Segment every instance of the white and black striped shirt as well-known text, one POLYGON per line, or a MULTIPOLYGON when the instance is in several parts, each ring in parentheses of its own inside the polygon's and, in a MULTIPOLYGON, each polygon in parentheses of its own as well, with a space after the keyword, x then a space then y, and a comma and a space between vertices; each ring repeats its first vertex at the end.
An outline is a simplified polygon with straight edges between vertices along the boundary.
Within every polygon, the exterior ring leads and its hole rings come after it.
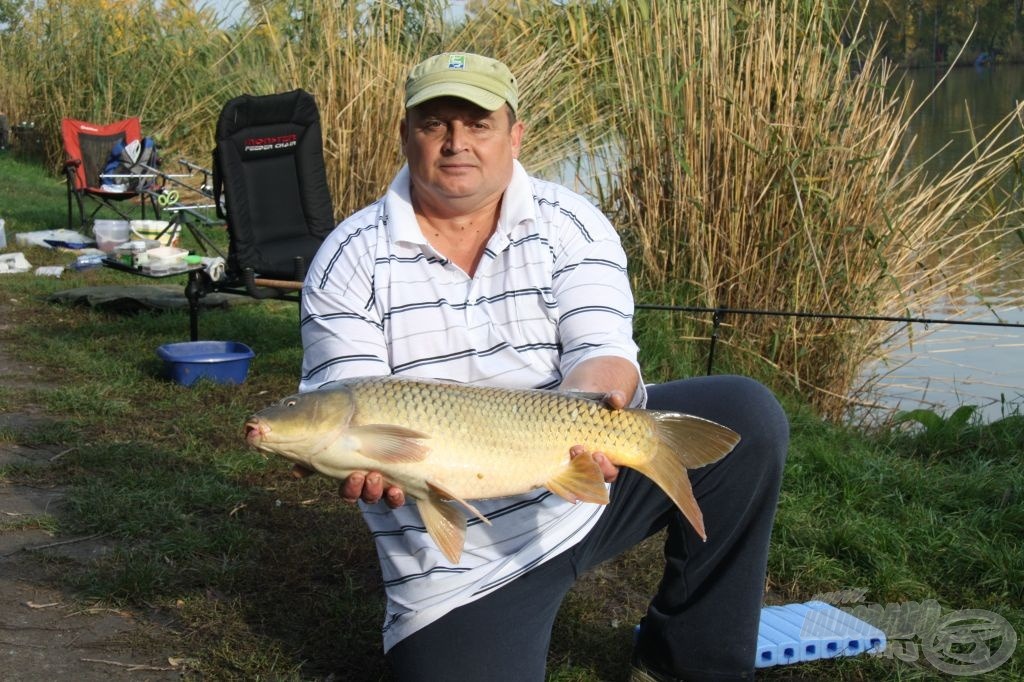
MULTIPOLYGON (((530 177, 516 161, 512 180, 504 195, 497 227, 472 278, 432 248, 419 229, 410 201, 408 168, 400 170, 384 198, 349 217, 324 242, 308 272, 302 298, 301 328, 304 353, 300 391, 312 390, 344 377, 393 374, 517 388, 556 388, 567 373, 583 360, 600 356, 623 357, 636 364, 637 349, 632 339, 633 302, 620 241, 609 221, 589 201, 559 185, 530 177)), ((602 505, 569 503, 542 488, 524 495, 474 503, 492 522, 491 527, 469 518, 465 548, 459 565, 450 564, 431 541, 413 503, 393 511, 383 503, 362 508, 376 542, 389 604, 384 629, 384 650, 458 606, 494 590, 579 541, 594 524, 603 509, 602 505)), ((645 398, 642 381, 633 404, 641 404, 645 398)))

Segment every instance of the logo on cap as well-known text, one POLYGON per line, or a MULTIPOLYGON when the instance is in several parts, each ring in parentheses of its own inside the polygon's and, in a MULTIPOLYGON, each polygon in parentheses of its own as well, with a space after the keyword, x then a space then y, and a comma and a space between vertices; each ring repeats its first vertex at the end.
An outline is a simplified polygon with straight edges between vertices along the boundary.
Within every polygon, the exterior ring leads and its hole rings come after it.
POLYGON ((466 59, 465 55, 458 54, 454 54, 449 56, 448 65, 448 69, 459 69, 457 70, 465 69, 466 63, 466 59))

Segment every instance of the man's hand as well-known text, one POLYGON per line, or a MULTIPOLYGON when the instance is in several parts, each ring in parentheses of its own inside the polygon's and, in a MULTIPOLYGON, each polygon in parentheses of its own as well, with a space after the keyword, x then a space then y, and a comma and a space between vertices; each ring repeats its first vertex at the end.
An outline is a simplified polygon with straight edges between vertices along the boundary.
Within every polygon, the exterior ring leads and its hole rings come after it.
MULTIPOLYGON (((591 457, 598 465, 604 477, 605 482, 610 483, 615 481, 619 472, 619 468, 615 465, 601 452, 591 452, 591 457)), ((588 452, 584 446, 577 445, 570 448, 570 458, 574 458, 588 452)))
MULTIPOLYGON (((393 509, 405 505, 404 493, 398 486, 389 486, 385 491, 383 477, 379 472, 355 472, 345 479, 340 488, 339 492, 344 501, 354 505, 359 498, 370 504, 375 504, 383 497, 387 505, 393 509)), ((292 470, 292 476, 296 478, 303 478, 317 472, 299 464, 294 464, 292 470)))
POLYGON ((622 390, 613 390, 604 395, 603 402, 607 407, 613 410, 620 410, 627 407, 629 399, 622 390))
POLYGON ((383 499, 388 506, 393 509, 403 506, 405 502, 404 492, 398 486, 389 486, 385 489, 383 476, 378 472, 354 472, 345 479, 340 488, 340 494, 343 500, 354 505, 360 499, 369 504, 374 504, 383 499))

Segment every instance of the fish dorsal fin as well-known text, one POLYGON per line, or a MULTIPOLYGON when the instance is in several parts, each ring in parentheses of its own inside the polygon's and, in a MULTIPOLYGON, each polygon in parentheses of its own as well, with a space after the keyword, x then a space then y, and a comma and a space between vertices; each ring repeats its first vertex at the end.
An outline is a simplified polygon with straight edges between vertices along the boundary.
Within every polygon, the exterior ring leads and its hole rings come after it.
POLYGON ((466 525, 466 519, 464 515, 459 509, 445 501, 432 486, 428 493, 427 497, 417 500, 417 508, 424 523, 426 530, 439 549, 452 564, 458 564, 465 541, 466 525))
POLYGON ((569 389, 569 390, 557 391, 564 395, 573 398, 581 399, 601 403, 603 404, 607 396, 607 393, 597 392, 589 392, 569 389))
POLYGON ((349 430, 349 435, 359 440, 358 452, 369 458, 388 463, 410 463, 422 461, 426 458, 429 448, 417 441, 429 438, 429 435, 400 426, 385 424, 372 424, 353 427, 349 430))
POLYGON ((580 501, 607 504, 609 500, 602 471, 590 453, 583 453, 571 459, 562 470, 546 482, 545 486, 554 493, 570 502, 580 501))
POLYGON ((433 481, 426 481, 427 485, 432 494, 435 494, 443 500, 453 500, 463 505, 471 513, 487 525, 492 525, 489 519, 485 516, 473 505, 464 499, 459 497, 438 483, 433 481))

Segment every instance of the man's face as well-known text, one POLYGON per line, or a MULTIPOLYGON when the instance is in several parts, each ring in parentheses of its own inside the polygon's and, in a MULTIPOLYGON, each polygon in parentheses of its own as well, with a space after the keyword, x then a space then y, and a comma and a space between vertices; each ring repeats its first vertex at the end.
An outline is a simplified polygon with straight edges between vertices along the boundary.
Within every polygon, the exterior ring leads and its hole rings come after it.
POLYGON ((492 113, 460 98, 446 97, 429 100, 409 110, 401 125, 403 149, 409 165, 415 198, 437 209, 460 211, 469 211, 484 205, 491 200, 501 196, 511 179, 514 159, 518 156, 523 128, 520 122, 510 123, 510 111, 504 107, 492 113))

